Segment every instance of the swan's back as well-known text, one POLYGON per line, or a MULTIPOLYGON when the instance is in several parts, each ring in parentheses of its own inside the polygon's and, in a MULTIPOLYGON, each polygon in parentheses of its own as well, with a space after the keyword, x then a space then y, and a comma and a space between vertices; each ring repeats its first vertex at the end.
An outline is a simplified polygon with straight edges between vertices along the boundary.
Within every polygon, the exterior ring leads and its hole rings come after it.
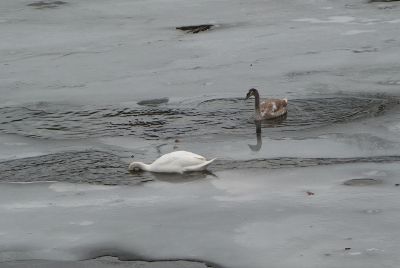
POLYGON ((190 152, 184 151, 176 151, 163 155, 151 164, 153 171, 162 170, 174 172, 181 170, 183 171, 186 167, 196 166, 200 165, 207 161, 204 157, 190 152))
POLYGON ((267 99, 260 104, 260 112, 262 117, 265 118, 272 118, 284 115, 287 111, 287 99, 267 99))

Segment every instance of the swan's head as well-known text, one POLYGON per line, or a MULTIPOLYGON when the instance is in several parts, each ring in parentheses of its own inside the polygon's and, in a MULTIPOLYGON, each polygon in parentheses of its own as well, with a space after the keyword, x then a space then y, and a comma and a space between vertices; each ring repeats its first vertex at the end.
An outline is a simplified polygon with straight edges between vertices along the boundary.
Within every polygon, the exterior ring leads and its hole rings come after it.
POLYGON ((256 96, 257 93, 258 95, 258 93, 257 89, 253 88, 250 88, 248 92, 245 99, 247 100, 248 99, 252 96, 256 96))
POLYGON ((129 165, 128 170, 131 172, 139 172, 144 170, 143 165, 143 163, 139 162, 133 162, 129 165))

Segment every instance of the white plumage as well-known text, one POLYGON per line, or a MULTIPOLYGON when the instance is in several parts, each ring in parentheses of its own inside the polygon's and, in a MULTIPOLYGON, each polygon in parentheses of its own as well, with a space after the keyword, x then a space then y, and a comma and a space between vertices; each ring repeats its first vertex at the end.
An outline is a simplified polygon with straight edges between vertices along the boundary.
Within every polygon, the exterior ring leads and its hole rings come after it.
POLYGON ((141 162, 132 162, 129 166, 129 171, 137 171, 141 170, 160 173, 181 173, 193 171, 201 171, 206 169, 208 165, 212 163, 216 159, 206 160, 203 156, 185 151, 176 151, 164 155, 155 160, 153 163, 148 165, 141 162))

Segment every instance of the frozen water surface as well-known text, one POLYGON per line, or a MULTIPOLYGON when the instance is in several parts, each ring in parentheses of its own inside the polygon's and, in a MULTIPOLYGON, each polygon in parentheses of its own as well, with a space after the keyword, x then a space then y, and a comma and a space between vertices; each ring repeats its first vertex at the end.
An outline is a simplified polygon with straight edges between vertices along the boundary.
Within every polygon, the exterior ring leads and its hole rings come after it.
POLYGON ((4 0, 0 5, 0 267, 250 267, 398 267, 400 238, 398 234, 400 182, 400 104, 399 3, 369 3, 363 0, 271 1, 178 1, 78 0, 52 1, 4 0), (189 150, 217 160, 210 167, 210 172, 183 175, 131 174, 126 169, 132 159, 150 162, 163 154, 174 150, 189 150), (253 117, 253 100, 243 100, 250 87, 257 87, 263 97, 288 97, 289 111, 287 117, 261 124, 262 133, 257 135, 253 117), (210 30, 195 34, 178 31, 175 27, 213 23, 210 30))
POLYGON ((2 239, 1 256, 3 260, 38 258, 62 260, 74 260, 85 259, 102 254, 123 255, 127 253, 143 259, 200 259, 228 267, 263 267, 267 261, 274 266, 285 267, 307 267, 311 261, 316 265, 326 264, 330 267, 365 267, 365 262, 376 265, 390 265, 399 261, 397 254, 398 242, 395 236, 399 212, 399 189, 396 185, 399 175, 398 163, 392 164, 352 164, 275 170, 261 169, 218 172, 201 180, 191 181, 176 184, 162 181, 147 183, 137 187, 84 185, 63 183, 17 184, 3 184, 1 188, 1 221, 2 239), (375 185, 351 186, 343 184, 348 179, 372 177, 383 181, 375 185))

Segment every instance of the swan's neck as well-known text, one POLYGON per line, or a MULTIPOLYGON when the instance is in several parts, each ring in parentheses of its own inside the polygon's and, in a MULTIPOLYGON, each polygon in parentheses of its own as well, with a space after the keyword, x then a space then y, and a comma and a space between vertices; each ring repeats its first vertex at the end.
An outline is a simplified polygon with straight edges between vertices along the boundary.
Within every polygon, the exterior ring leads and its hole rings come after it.
POLYGON ((151 165, 150 165, 140 162, 140 168, 145 171, 151 171, 151 165))
POLYGON ((151 171, 151 165, 148 165, 142 162, 134 162, 130 164, 129 169, 133 171, 134 169, 139 168, 140 170, 147 171, 151 171))
POLYGON ((256 120, 261 120, 260 107, 260 99, 259 94, 257 90, 256 89, 254 94, 255 98, 255 112, 256 120))

